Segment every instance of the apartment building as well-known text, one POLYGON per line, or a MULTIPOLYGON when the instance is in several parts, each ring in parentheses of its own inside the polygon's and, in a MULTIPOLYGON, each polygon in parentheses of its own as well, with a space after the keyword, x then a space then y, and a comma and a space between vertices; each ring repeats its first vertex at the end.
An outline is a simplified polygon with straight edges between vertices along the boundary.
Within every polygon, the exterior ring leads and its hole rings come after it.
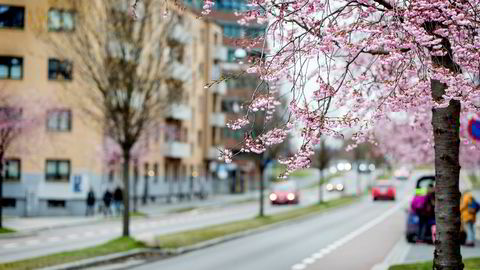
MULTIPOLYGON (((244 51, 238 44, 242 40, 255 38, 264 35, 267 24, 246 26, 238 24, 238 18, 234 13, 237 11, 243 11, 248 9, 248 0, 216 0, 212 11, 207 17, 215 22, 222 27, 223 33, 223 45, 226 51, 227 57, 218 63, 217 75, 213 79, 219 78, 221 75, 230 78, 218 86, 226 93, 218 105, 221 113, 224 114, 227 121, 236 119, 243 114, 242 104, 250 99, 252 93, 257 86, 259 82, 257 77, 243 73, 242 72, 245 68, 245 62, 249 56, 260 56, 262 48, 254 48, 248 51, 244 51)), ((236 156, 231 164, 223 164, 212 160, 210 168, 213 172, 212 177, 218 181, 228 181, 229 192, 234 193, 243 192, 247 190, 252 190, 257 188, 260 180, 259 159, 259 155, 245 154, 241 154, 236 156)), ((224 126, 212 126, 208 131, 212 137, 217 139, 214 144, 223 147, 235 150, 238 150, 239 142, 243 141, 244 135, 242 130, 234 131, 224 126)), ((193 9, 198 11, 202 9, 203 1, 193 0, 184 0, 185 4, 193 9)))
MULTIPOLYGON (((59 56, 45 40, 45 36, 57 34, 75 35, 77 11, 64 4, 69 1, 29 0, 0 0, 0 91, 9 95, 22 97, 21 107, 24 116, 45 115, 45 119, 41 120, 19 136, 7 153, 5 164, 3 191, 3 208, 6 215, 81 215, 85 213, 85 201, 88 190, 93 189, 99 203, 106 189, 112 190, 117 186, 122 186, 121 175, 117 167, 107 166, 105 159, 105 139, 101 125, 90 120, 78 102, 78 95, 84 90, 79 82, 83 75, 74 60, 65 55, 59 56)), ((171 106, 160 121, 159 127, 147 141, 147 150, 140 159, 134 160, 132 166, 130 194, 140 201, 167 200, 172 202, 201 190, 212 191, 212 183, 207 180, 208 168, 206 157, 213 157, 213 144, 216 140, 207 134, 207 126, 224 126, 225 120, 211 104, 213 98, 220 108, 222 88, 206 91, 204 87, 218 62, 226 57, 222 48, 222 29, 213 22, 197 20, 193 12, 178 10, 173 4, 169 11, 179 21, 168 31, 168 44, 172 46, 169 54, 176 59, 164 70, 176 87, 183 88, 184 98, 171 106)))

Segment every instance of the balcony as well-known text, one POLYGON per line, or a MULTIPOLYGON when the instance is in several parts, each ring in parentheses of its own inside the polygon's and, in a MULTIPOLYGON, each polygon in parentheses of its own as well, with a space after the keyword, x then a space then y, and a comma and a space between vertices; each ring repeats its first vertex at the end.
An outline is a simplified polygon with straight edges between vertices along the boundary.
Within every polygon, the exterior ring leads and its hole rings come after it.
POLYGON ((172 104, 170 107, 166 116, 168 118, 176 119, 177 120, 188 121, 192 119, 192 109, 188 105, 182 104, 172 104))
POLYGON ((226 95, 227 91, 227 86, 225 81, 221 81, 223 82, 220 82, 211 86, 210 88, 212 92, 221 95, 226 95))
POLYGON ((226 115, 223 113, 212 113, 212 114, 210 117, 210 123, 212 126, 219 127, 225 127, 226 123, 226 115))
POLYGON ((191 42, 192 38, 191 34, 180 24, 176 24, 176 25, 172 27, 168 34, 168 38, 172 40, 181 44, 187 44, 191 42))
POLYGON ((187 143, 176 141, 169 141, 165 143, 164 152, 165 157, 171 158, 175 158, 179 159, 184 158, 189 158, 191 155, 191 145, 187 143))
POLYGON ((172 62, 168 64, 167 71, 169 77, 175 80, 186 82, 187 81, 191 78, 191 70, 181 63, 177 61, 172 61, 172 62))
POLYGON ((220 155, 220 152, 217 147, 213 146, 209 146, 211 147, 209 148, 207 153, 206 154, 208 159, 213 159, 217 160, 220 155))
POLYGON ((214 46, 212 47, 213 53, 212 53, 214 60, 218 60, 223 62, 227 61, 227 52, 228 52, 226 47, 222 46, 214 46))

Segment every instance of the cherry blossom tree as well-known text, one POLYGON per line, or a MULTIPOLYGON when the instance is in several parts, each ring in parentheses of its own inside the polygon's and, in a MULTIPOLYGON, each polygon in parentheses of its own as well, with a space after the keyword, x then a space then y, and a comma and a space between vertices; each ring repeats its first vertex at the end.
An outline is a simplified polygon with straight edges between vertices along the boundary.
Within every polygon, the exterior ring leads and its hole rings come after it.
MULTIPOLYGON (((9 94, 7 90, 2 88, 0 91, 0 228, 2 228, 2 207, 3 187, 3 183, 5 176, 5 161, 6 155, 14 151, 16 144, 21 136, 24 136, 34 129, 38 123, 43 123, 44 116, 43 112, 36 112, 32 113, 34 106, 32 101, 28 114, 24 113, 24 109, 25 105, 29 104, 20 97, 9 94)), ((17 151, 21 147, 16 147, 17 151)))
MULTIPOLYGON (((437 188, 436 203, 437 231, 433 269, 463 269, 458 236, 460 225, 459 204, 460 194, 459 190, 460 112, 478 111, 480 94, 475 79, 479 77, 480 63, 480 0, 447 1, 435 0, 404 1, 396 0, 302 0, 292 1, 250 0, 250 9, 239 14, 239 22, 245 24, 270 22, 265 36, 253 41, 246 41, 243 45, 247 48, 268 42, 272 45, 271 53, 250 65, 246 72, 258 74, 265 84, 281 78, 289 81, 293 98, 288 107, 290 114, 287 121, 254 138, 246 137, 242 151, 262 152, 271 144, 279 143, 286 137, 285 133, 298 129, 302 130, 303 145, 295 155, 279 160, 287 166, 285 176, 295 170, 310 166, 314 147, 324 135, 340 135, 339 130, 346 127, 355 130, 353 137, 358 143, 374 139, 370 130, 393 112, 418 110, 431 111, 432 132, 428 137, 434 145, 434 156, 437 188), (346 112, 340 116, 331 114, 332 108, 345 108, 346 112)), ((276 109, 275 99, 269 88, 254 92, 247 114, 234 123, 233 127, 246 129, 257 111, 276 109)), ((204 14, 208 14, 214 5, 213 1, 205 1, 204 14)), ((228 162, 236 153, 225 151, 221 157, 228 162)), ((418 129, 429 129, 419 125, 418 129)))

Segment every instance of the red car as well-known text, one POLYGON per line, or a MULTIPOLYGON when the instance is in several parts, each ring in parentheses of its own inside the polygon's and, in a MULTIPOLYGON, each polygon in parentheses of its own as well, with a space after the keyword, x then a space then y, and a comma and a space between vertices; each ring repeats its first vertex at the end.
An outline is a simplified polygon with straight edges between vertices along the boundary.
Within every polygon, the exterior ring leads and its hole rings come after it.
POLYGON ((378 184, 372 188, 372 196, 374 201, 377 200, 382 199, 395 200, 396 194, 396 187, 392 184, 388 184, 384 183, 386 184, 378 184))
POLYGON ((298 204, 299 202, 299 192, 297 188, 296 183, 293 181, 284 181, 277 183, 273 184, 272 189, 272 191, 269 196, 269 200, 271 201, 271 204, 298 204))

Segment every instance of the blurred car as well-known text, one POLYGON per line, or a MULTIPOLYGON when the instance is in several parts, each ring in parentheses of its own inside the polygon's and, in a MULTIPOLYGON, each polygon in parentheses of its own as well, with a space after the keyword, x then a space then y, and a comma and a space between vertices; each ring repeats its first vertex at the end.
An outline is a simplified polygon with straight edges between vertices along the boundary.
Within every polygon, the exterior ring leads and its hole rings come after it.
POLYGON ((345 187, 343 183, 328 183, 326 186, 326 190, 330 192, 335 191, 343 192, 345 189, 345 187))
POLYGON ((374 201, 381 199, 395 200, 396 196, 396 187, 392 183, 386 182, 381 182, 383 183, 379 183, 372 187, 372 196, 374 201))
POLYGON ((370 164, 366 162, 361 162, 358 164, 357 171, 360 173, 368 174, 374 171, 376 168, 375 164, 371 163, 370 164))
POLYGON ((407 168, 403 167, 394 171, 394 175, 395 179, 400 180, 408 180, 408 179, 410 176, 410 172, 407 168))
POLYGON ((270 200, 272 205, 277 204, 298 204, 299 202, 300 195, 295 181, 281 181, 283 182, 274 183, 272 186, 272 190, 269 196, 269 200, 270 200))

